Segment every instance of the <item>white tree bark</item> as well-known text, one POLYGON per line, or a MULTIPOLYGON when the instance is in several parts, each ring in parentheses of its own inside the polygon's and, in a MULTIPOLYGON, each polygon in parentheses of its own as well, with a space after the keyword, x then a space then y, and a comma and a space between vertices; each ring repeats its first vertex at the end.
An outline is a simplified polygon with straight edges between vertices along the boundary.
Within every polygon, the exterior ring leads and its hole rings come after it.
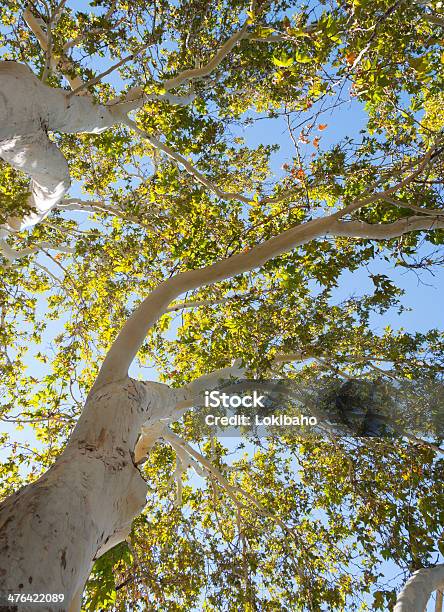
POLYGON ((46 217, 63 197, 70 186, 70 176, 67 162, 55 144, 48 138, 48 132, 75 133, 100 133, 120 121, 120 110, 117 106, 110 109, 105 106, 95 104, 90 98, 82 96, 69 96, 69 92, 44 85, 25 65, 12 61, 1 61, 0 66, 0 157, 17 169, 26 173, 31 179, 31 195, 29 203, 33 210, 30 214, 23 218, 9 218, 3 229, 2 236, 31 227, 46 217))
MULTIPOLYGON (((178 408, 189 405, 191 394, 211 383, 210 379, 200 381, 185 390, 172 390, 162 384, 137 382, 128 378, 128 369, 150 328, 167 309, 171 301, 187 291, 226 279, 258 267, 272 258, 321 236, 346 236, 379 239, 392 238, 414 230, 425 230, 444 227, 442 217, 435 218, 416 216, 385 225, 341 221, 341 216, 353 209, 347 208, 330 216, 317 219, 293 228, 251 250, 220 261, 203 269, 187 271, 167 280, 149 295, 129 319, 109 351, 77 425, 64 451, 53 467, 37 481, 8 498, 0 507, 0 589, 20 593, 63 593, 66 603, 62 606, 47 605, 47 610, 75 608, 94 559, 125 538, 132 521, 144 506, 146 486, 137 468, 134 455, 139 434, 143 425, 143 442, 137 449, 138 458, 157 439, 178 408)), ((0 62, 0 157, 31 176, 31 204, 35 211, 23 219, 8 219, 5 232, 18 231, 39 222, 56 206, 69 187, 69 175, 66 161, 48 136, 48 132, 77 133, 82 132, 99 133, 122 121, 122 106, 98 106, 91 99, 48 87, 41 83, 26 66, 13 62, 0 62)), ((168 82, 168 89, 207 74, 212 68, 211 62, 207 67, 186 72, 168 82)), ((245 33, 244 29, 223 48, 215 61, 215 67, 245 33)), ((353 210, 372 200, 373 196, 354 204, 353 210)), ((410 611, 415 608, 398 608, 396 612, 410 611)), ((410 584, 405 588, 409 602, 410 584)))
MULTIPOLYGON (((59 593, 65 596, 64 605, 46 604, 45 610, 75 610, 74 604, 82 590, 90 572, 93 560, 127 537, 133 520, 144 508, 147 486, 134 462, 134 451, 141 426, 154 429, 163 418, 167 423, 183 393, 157 383, 143 383, 128 379, 109 385, 89 399, 64 451, 54 465, 40 479, 9 497, 0 507, 0 592, 25 593, 59 593)), ((36 607, 20 604, 19 610, 32 610, 36 607)))
POLYGON ((434 591, 444 588, 444 564, 433 567, 421 569, 415 572, 407 582, 399 595, 395 606, 393 612, 424 612, 430 597, 434 591))
POLYGON ((443 218, 419 217, 410 217, 388 224, 369 224, 361 222, 348 222, 340 221, 343 210, 326 217, 322 217, 294 227, 246 252, 237 254, 201 269, 191 270, 175 275, 162 283, 140 304, 127 321, 108 352, 93 388, 93 390, 113 380, 124 378, 136 354, 143 342, 149 330, 166 310, 171 302, 185 292, 224 280, 259 267, 274 257, 291 250, 297 246, 305 244, 321 236, 346 236, 359 238, 388 239, 413 231, 444 228, 443 218))
MULTIPOLYGON (((165 281, 145 299, 129 319, 110 349, 80 418, 62 454, 53 466, 39 480, 17 492, 0 505, 0 592, 9 590, 14 593, 64 593, 67 606, 47 605, 46 610, 78 610, 82 590, 94 560, 127 536, 132 521, 144 507, 146 487, 136 465, 136 452, 138 461, 165 430, 165 426, 180 414, 204 388, 216 384, 218 379, 228 375, 242 375, 244 370, 239 362, 218 372, 201 378, 182 389, 174 390, 157 383, 142 383, 128 379, 128 368, 145 338, 147 331, 167 309, 171 301, 186 291, 225 279, 257 267, 275 256, 323 235, 349 235, 380 238, 391 237, 413 230, 444 226, 444 221, 420 217, 416 217, 381 226, 338 221, 341 212, 296 227, 248 251, 220 261, 203 269, 187 271, 165 281), (143 434, 136 448, 141 429, 143 434)), ((400 608, 396 612, 410 611, 414 608, 400 608)))
MULTIPOLYGON (((47 87, 25 65, 12 61, 0 61, 0 156, 15 168, 28 174, 31 179, 31 197, 29 203, 33 211, 23 218, 10 217, 4 226, 0 226, 0 241, 12 232, 17 232, 35 225, 45 218, 67 192, 70 184, 68 165, 62 154, 48 138, 48 131, 67 133, 99 133, 122 121, 127 123, 126 113, 141 107, 145 100, 163 98, 174 104, 189 104, 195 96, 175 96, 168 91, 185 83, 207 76, 215 70, 241 39, 246 37, 247 22, 241 29, 228 39, 211 60, 200 68, 185 71, 164 83, 165 93, 162 97, 155 94, 145 94, 142 88, 134 88, 124 96, 110 101, 107 106, 96 104, 85 93, 86 85, 78 77, 69 79, 73 92, 47 87)), ((48 39, 30 10, 25 8, 24 18, 43 50, 48 51, 48 39)), ((61 67, 72 68, 69 58, 51 58, 51 68, 61 67)))

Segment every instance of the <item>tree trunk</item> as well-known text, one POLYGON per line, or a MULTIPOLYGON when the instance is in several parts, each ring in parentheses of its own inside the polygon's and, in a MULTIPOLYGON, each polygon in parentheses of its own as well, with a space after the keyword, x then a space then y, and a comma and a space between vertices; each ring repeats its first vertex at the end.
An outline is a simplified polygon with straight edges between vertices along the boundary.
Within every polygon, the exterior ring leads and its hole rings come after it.
MULTIPOLYGON (((24 594, 45 593, 64 594, 64 603, 46 603, 43 610, 79 610, 82 591, 94 560, 109 549, 126 538, 130 530, 132 521, 144 507, 147 486, 134 462, 134 450, 141 425, 153 425, 173 413, 176 394, 165 385, 139 382, 128 378, 118 383, 110 383, 89 398, 64 451, 54 464, 39 480, 25 487, 5 500, 0 507, 0 591, 24 594)), ((35 605, 26 604, 11 605, 10 610, 35 610, 35 605)))
POLYGON ((437 590, 436 592, 435 611, 436 612, 442 612, 443 608, 443 594, 442 590, 437 590))
POLYGON ((444 564, 440 564, 435 566, 417 570, 409 579, 400 593, 395 606, 392 612, 421 612, 426 609, 430 597, 435 590, 441 590, 444 584, 444 564))
POLYGON ((0 228, 0 238, 4 238, 8 233, 20 231, 36 224, 46 217, 63 197, 69 188, 70 180, 68 164, 56 145, 49 139, 48 132, 73 133, 101 133, 120 121, 119 108, 109 109, 105 106, 93 102, 89 97, 72 95, 64 90, 46 86, 37 78, 27 66, 13 61, 0 61, 0 156, 13 167, 26 173, 31 179, 31 196, 28 203, 33 210, 23 218, 13 217, 8 219, 4 229, 0 228))

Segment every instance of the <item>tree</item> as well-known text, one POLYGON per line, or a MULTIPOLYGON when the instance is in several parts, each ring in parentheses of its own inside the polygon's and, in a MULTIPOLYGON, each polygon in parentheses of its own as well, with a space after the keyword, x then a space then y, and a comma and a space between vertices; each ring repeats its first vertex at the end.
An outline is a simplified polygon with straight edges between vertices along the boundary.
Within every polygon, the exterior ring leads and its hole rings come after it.
MULTIPOLYGON (((31 592, 63 594, 64 600, 45 603, 48 610, 85 608, 125 608, 125 600, 158 609, 357 609, 359 598, 371 592, 374 610, 395 606, 396 590, 380 583, 382 561, 390 560, 411 576, 396 603, 396 611, 422 610, 442 580, 444 498, 439 426, 430 426, 422 439, 408 434, 393 440, 286 435, 268 440, 253 457, 228 465, 228 451, 219 440, 203 441, 192 406, 224 376, 287 376, 310 388, 331 379, 412 381, 416 399, 442 383, 444 340, 442 333, 373 332, 372 315, 400 307, 401 292, 386 274, 371 274, 375 292, 333 303, 342 272, 364 267, 379 257, 408 269, 432 269, 439 261, 444 225, 442 201, 443 151, 441 4, 379 0, 309 6, 294 2, 181 3, 97 1, 80 11, 63 2, 34 2, 23 11, 15 0, 2 3, 3 60, 0 64, 0 149, 2 181, 1 285, 3 420, 31 426, 43 449, 3 438, 12 455, 2 468, 4 480, 0 510, 0 587, 25 596, 31 592), (279 177, 272 180, 276 145, 247 146, 240 128, 259 124, 266 118, 286 124, 291 145, 279 177), (351 101, 367 118, 361 131, 324 145, 338 111, 351 101), (46 365, 48 321, 55 321, 54 356, 41 380, 26 373, 26 350, 46 365), (128 375, 135 358, 144 367, 154 360, 164 382, 143 382, 128 375), (208 479, 204 489, 183 485, 190 467, 208 479), (67 197, 71 181, 86 197, 67 197), (178 312, 182 320, 172 341, 173 315, 178 312), (424 252, 423 241, 435 246, 433 253, 424 252), (177 481, 177 496, 172 500, 172 480, 177 481), (32 469, 23 476, 19 463, 32 469)), ((435 395, 426 407, 437 419, 435 395)))

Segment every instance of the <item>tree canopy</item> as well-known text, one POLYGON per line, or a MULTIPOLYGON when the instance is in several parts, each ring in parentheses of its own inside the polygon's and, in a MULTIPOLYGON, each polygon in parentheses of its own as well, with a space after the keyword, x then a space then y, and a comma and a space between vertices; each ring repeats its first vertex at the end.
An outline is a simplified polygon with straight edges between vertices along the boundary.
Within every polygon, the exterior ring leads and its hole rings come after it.
MULTIPOLYGON (((117 121, 99 133, 50 131, 49 136, 68 163, 72 187, 47 216, 29 229, 0 235, 0 415, 6 429, 1 438, 5 454, 0 469, 2 498, 35 479, 55 461, 71 432, 110 346, 136 306, 167 278, 213 265, 235 254, 248 254, 278 235, 331 217, 332 222, 293 248, 211 285, 195 284, 154 323, 137 355, 134 376, 161 380, 176 388, 241 358, 251 378, 288 377, 306 386, 351 378, 417 385, 419 403, 424 400, 427 384, 441 384, 444 362, 444 333, 439 329, 408 331, 378 324, 391 312, 402 312, 408 302, 388 271, 396 266, 420 274, 442 264, 444 138, 443 55, 444 19, 441 1, 351 0, 347 2, 141 1, 34 1, 24 10, 19 1, 2 1, 0 60, 24 63, 46 86, 120 112, 117 121), (374 291, 339 299, 337 290, 346 271, 366 271, 382 259, 388 273, 370 273, 374 291), (361 117, 359 126, 346 125, 347 114, 361 117)), ((190 410, 152 450, 140 469, 150 485, 146 508, 136 520, 130 537, 96 561, 84 595, 84 610, 135 609, 139 604, 151 610, 387 610, 396 603, 396 592, 414 570, 435 565, 444 554, 444 518, 443 461, 439 451, 443 430, 431 425, 423 440, 306 435, 235 441, 204 438, 190 410), (204 481, 194 474, 203 469, 204 481)), ((30 213, 29 176, 0 159, 0 224, 30 213)))

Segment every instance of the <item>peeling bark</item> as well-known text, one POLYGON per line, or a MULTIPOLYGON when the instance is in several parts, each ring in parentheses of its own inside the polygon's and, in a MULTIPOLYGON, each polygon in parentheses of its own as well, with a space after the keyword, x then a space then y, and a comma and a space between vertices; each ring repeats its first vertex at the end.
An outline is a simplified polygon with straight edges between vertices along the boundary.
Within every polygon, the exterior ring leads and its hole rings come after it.
MULTIPOLYGON (((0 506, 0 591, 18 593, 62 593, 66 596, 63 604, 46 604, 45 610, 69 610, 79 609, 75 603, 88 577, 94 560, 128 536, 133 520, 144 507, 147 487, 134 461, 134 450, 141 426, 156 428, 156 424, 173 413, 178 397, 177 392, 160 383, 142 383, 128 378, 103 388, 89 399, 64 451, 51 468, 35 482, 25 487, 5 500, 0 506)), ((34 610, 32 603, 28 606, 20 604, 20 610, 34 610)))
POLYGON ((100 133, 119 122, 120 112, 118 107, 110 109, 105 106, 96 104, 89 98, 82 96, 69 96, 69 92, 49 87, 42 83, 25 65, 12 61, 2 61, 0 65, 0 157, 15 168, 24 172, 31 178, 31 195, 29 203, 33 211, 23 218, 12 217, 7 220, 3 233, 20 231, 39 223, 60 201, 70 187, 70 176, 67 162, 55 144, 48 138, 48 132, 75 133, 100 133))
POLYGON ((18 136, 0 143, 0 156, 13 167, 26 173, 31 177, 31 195, 29 204, 34 210, 24 217, 10 217, 7 221, 7 228, 14 232, 23 230, 35 225, 45 218, 63 197, 70 186, 70 179, 68 165, 65 159, 55 144, 50 141, 44 130, 40 130, 32 134, 25 136, 18 136))

